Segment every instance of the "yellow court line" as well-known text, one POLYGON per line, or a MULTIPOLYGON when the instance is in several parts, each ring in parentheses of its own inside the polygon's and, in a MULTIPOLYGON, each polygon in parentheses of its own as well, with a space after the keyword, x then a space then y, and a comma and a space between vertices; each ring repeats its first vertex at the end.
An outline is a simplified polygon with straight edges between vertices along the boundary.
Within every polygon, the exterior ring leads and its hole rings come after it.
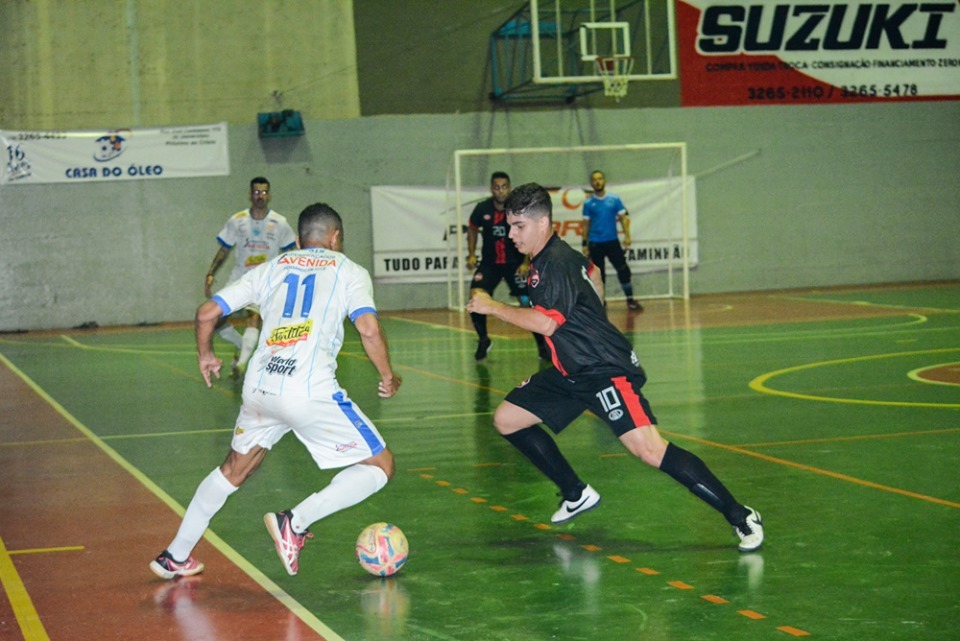
POLYGON ((8 551, 9 555, 38 554, 42 553, 65 552, 81 551, 87 548, 84 546, 63 546, 65 547, 45 548, 39 548, 18 550, 8 551))
MULTIPOLYGON (((155 355, 192 355, 196 352, 157 351, 84 345, 64 334, 60 337, 71 346, 82 350, 133 355, 142 357, 147 361, 186 379, 197 382, 203 382, 202 376, 198 373, 191 373, 157 359, 155 355)), ((214 385, 213 389, 222 395, 233 398, 236 392, 221 386, 214 385)), ((214 375, 213 380, 222 380, 222 376, 218 377, 214 375)))
POLYGON ((960 313, 960 310, 947 308, 940 308, 894 304, 870 302, 871 301, 852 301, 802 296, 770 296, 775 299, 792 300, 804 302, 826 303, 853 306, 886 308, 900 310, 918 310, 926 312, 947 313, 960 313))
POLYGON ((830 437, 784 441, 776 441, 753 443, 739 444, 738 447, 751 448, 755 448, 794 445, 816 444, 820 443, 893 438, 911 437, 942 434, 960 432, 960 428, 947 428, 943 429, 879 434, 855 435, 839 437, 830 437))
MULTIPOLYGON (((410 371, 428 377, 473 388, 484 391, 494 392, 505 396, 507 392, 461 379, 448 377, 414 367, 405 365, 395 365, 393 369, 404 371, 410 371)), ((355 354, 350 354, 341 352, 340 355, 360 360, 369 360, 365 355, 355 354)))
MULTIPOLYGON (((234 428, 216 428, 178 431, 145 433, 141 434, 118 434, 99 437, 104 441, 127 440, 135 439, 169 437, 192 435, 223 433, 231 433, 234 428)), ((90 442, 89 438, 81 437, 68 438, 41 440, 5 442, 0 444, 0 448, 17 447, 24 447, 86 443, 90 442)), ((431 417, 417 418, 417 420, 424 420, 431 417)))
POLYGON ((425 321, 397 316, 390 315, 384 317, 389 319, 412 324, 424 326, 434 329, 451 330, 456 333, 469 334, 475 333, 473 329, 462 328, 425 321))
POLYGON ((162 350, 154 350, 101 345, 93 346, 82 343, 66 335, 61 335, 60 338, 70 346, 82 350, 109 353, 113 353, 133 355, 190 355, 195 354, 195 351, 162 350))
POLYGON ((0 580, 4 588, 25 641, 49 641, 49 638, 30 597, 11 559, 2 539, 0 539, 0 580))
POLYGON ((381 417, 375 420, 377 424, 398 423, 412 423, 422 421, 447 420, 465 418, 473 418, 483 416, 491 416, 493 411, 479 412, 454 414, 402 417, 393 417, 387 418, 381 417))
POLYGON ((811 472, 833 478, 876 489, 958 509, 960 509, 960 504, 950 501, 888 486, 827 470, 759 453, 739 447, 722 444, 683 434, 661 430, 662 433, 674 437, 693 441, 702 444, 754 457, 763 460, 811 472))
POLYGON ((929 370, 947 368, 947 367, 960 368, 960 362, 950 362, 925 366, 911 371, 907 373, 908 378, 915 381, 927 384, 943 385, 948 386, 956 386, 960 385, 956 382, 946 381, 941 381, 932 379, 924 378, 921 373, 929 370))
POLYGON ((104 346, 92 346, 81 343, 66 335, 60 335, 61 342, 41 342, 22 340, 12 340, 0 338, 0 344, 31 347, 64 348, 74 348, 92 351, 133 354, 180 355, 194 355, 196 350, 186 350, 178 348, 164 349, 151 348, 147 346, 128 347, 120 345, 104 346))
MULTIPOLYGON (((473 328, 463 328, 424 321, 396 316, 387 316, 389 319, 427 327, 439 330, 448 330, 458 334, 473 335, 477 334, 473 328)), ((490 334, 490 337, 500 340, 507 340, 528 339, 530 336, 511 336, 500 334, 490 334)), ((395 342, 404 342, 431 341, 436 339, 424 338, 426 339, 411 339, 395 341, 391 339, 391 344, 395 342)))
POLYGON ((778 370, 759 376, 749 382, 748 386, 756 392, 798 399, 838 403, 885 406, 908 407, 960 408, 960 403, 935 403, 896 401, 885 401, 865 399, 856 399, 828 397, 777 390, 767 386, 766 383, 773 378, 784 374, 826 366, 908 356, 957 352, 960 348, 945 348, 941 349, 873 355, 811 363, 778 370))
MULTIPOLYGON (((185 513, 184 508, 148 477, 129 462, 71 414, 26 374, 14 365, 4 354, 0 353, 0 361, 19 377, 39 396, 72 425, 83 434, 117 464, 142 484, 153 494, 181 517, 185 513)), ((215 548, 236 565, 267 592, 276 598, 306 625, 329 641, 345 641, 308 610, 211 530, 207 530, 204 536, 215 548)), ((3 559, 8 559, 8 555, 0 542, 0 573, 3 573, 3 559)), ((35 636, 27 637, 27 641, 47 639, 45 632, 43 637, 35 636)))

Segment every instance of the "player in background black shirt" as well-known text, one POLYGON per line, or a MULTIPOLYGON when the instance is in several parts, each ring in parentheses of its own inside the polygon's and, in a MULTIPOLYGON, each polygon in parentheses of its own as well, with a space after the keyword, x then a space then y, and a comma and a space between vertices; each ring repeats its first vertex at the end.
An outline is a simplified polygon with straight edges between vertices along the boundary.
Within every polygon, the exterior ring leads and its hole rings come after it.
POLYGON ((566 522, 600 504, 600 494, 579 478, 540 422, 557 434, 587 409, 607 423, 629 452, 678 481, 728 519, 740 541, 738 547, 743 553, 757 550, 764 540, 761 514, 738 502, 698 456, 661 438, 650 405, 640 391, 647 379, 630 342, 607 320, 603 307, 603 286, 596 266, 558 237, 552 229, 552 206, 548 191, 532 182, 515 189, 505 203, 511 238, 521 252, 532 256, 527 289, 534 308, 516 308, 496 301, 483 291, 475 291, 466 309, 474 313, 494 316, 519 327, 544 335, 553 355, 554 366, 540 371, 509 393, 493 414, 494 427, 560 489, 562 500, 551 520, 555 525, 566 522))
MULTIPOLYGON (((510 193, 510 177, 504 172, 497 171, 492 174, 490 186, 492 197, 477 203, 469 219, 467 268, 476 268, 470 289, 480 289, 492 296, 495 289, 501 280, 506 281, 512 296, 516 297, 524 307, 530 306, 527 296, 526 271, 529 263, 509 238, 509 227, 503 205, 510 193), (480 267, 477 266, 476 248, 478 236, 482 236, 480 267)), ((487 320, 484 315, 471 313, 471 319, 478 336, 478 345, 475 355, 477 361, 484 361, 492 344, 487 331, 487 320)), ((540 359, 549 361, 549 352, 542 336, 534 333, 540 359)))

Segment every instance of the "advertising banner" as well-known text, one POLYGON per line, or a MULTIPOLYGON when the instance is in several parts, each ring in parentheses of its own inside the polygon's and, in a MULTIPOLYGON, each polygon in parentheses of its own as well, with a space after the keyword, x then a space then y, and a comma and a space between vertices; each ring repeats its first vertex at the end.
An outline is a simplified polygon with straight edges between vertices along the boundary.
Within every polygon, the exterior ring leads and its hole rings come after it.
MULTIPOLYGON (((456 277, 461 257, 456 252, 458 228, 454 192, 442 189, 425 187, 379 186, 371 189, 371 201, 373 224, 374 280, 381 283, 400 282, 413 283, 444 282, 456 277)), ((607 192, 619 195, 629 213, 632 242, 625 252, 633 273, 656 271, 679 266, 682 260, 683 223, 681 213, 682 198, 679 178, 609 185, 607 192)), ((589 195, 577 187, 551 188, 554 230, 567 242, 579 250, 582 244, 582 204, 589 195)), ((467 247, 466 227, 471 213, 478 202, 491 196, 488 188, 469 188, 462 191, 462 224, 459 228, 464 255, 467 247)), ((687 178, 688 229, 691 267, 697 262, 695 180, 687 178)))
POLYGON ((100 131, 0 131, 0 142, 5 152, 0 166, 0 185, 55 183, 84 183, 129 180, 229 175, 229 160, 227 123, 209 125, 100 131))
POLYGON ((960 4, 957 0, 918 3, 900 0, 855 3, 844 0, 787 0, 778 2, 723 0, 676 0, 682 106, 696 106, 842 103, 891 101, 952 100, 960 98, 960 4))

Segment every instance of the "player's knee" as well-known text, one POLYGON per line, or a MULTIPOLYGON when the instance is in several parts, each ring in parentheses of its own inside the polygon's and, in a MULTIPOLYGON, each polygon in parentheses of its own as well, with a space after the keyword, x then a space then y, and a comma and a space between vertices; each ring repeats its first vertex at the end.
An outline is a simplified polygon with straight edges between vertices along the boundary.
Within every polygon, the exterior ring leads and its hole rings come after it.
POLYGON ((228 464, 225 464, 220 467, 221 472, 228 482, 235 487, 240 487, 252 474, 254 469, 232 466, 228 464))
POLYGON ((636 448, 629 448, 632 454, 638 458, 644 463, 653 467, 659 467, 660 460, 663 455, 658 455, 653 449, 646 447, 640 447, 636 448))
POLYGON ((388 480, 394 476, 395 470, 395 465, 394 458, 391 451, 388 449, 384 449, 383 451, 371 460, 371 463, 382 469, 386 475, 388 480))
POLYGON ((629 452, 645 463, 655 468, 659 468, 661 462, 667 445, 658 437, 654 438, 648 437, 641 432, 644 428, 638 428, 621 436, 621 441, 629 452))
POLYGON ((496 430, 502 435, 508 435, 530 426, 536 422, 531 423, 525 415, 525 412, 520 411, 518 407, 510 403, 504 402, 495 410, 493 418, 493 423, 496 430))
POLYGON ((499 408, 495 412, 493 418, 493 427, 501 434, 507 434, 514 431, 508 424, 506 418, 499 408))
POLYGON ((231 449, 223 463, 220 467, 221 472, 224 476, 233 486, 238 487, 244 483, 258 468, 268 450, 255 446, 248 454, 241 454, 236 451, 231 449))

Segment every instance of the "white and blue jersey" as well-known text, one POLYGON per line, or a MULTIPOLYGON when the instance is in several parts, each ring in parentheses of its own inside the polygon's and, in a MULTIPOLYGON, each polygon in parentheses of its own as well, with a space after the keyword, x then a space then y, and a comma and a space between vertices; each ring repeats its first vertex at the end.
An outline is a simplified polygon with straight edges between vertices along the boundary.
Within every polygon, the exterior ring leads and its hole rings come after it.
POLYGON ((344 319, 348 317, 353 321, 364 313, 376 313, 372 284, 368 271, 340 252, 319 248, 311 248, 287 252, 252 270, 216 294, 213 299, 222 309, 224 316, 252 304, 258 305, 263 322, 257 349, 248 368, 244 385, 275 394, 310 397, 317 391, 329 392, 331 381, 335 385, 336 360, 343 343, 344 319))
POLYGON ((598 198, 595 194, 583 203, 583 217, 590 220, 589 236, 588 241, 595 243, 614 241, 618 240, 617 222, 619 215, 628 213, 619 196, 608 193, 602 198, 598 198))
POLYGON ((228 282, 235 281, 248 271, 296 246, 296 235, 284 216, 270 209, 264 218, 259 220, 252 217, 248 208, 231 216, 217 236, 217 241, 224 247, 234 250, 234 266, 228 282))
POLYGON ((343 343, 345 317, 354 321, 362 315, 376 312, 369 272, 339 252, 318 248, 290 251, 252 270, 212 297, 225 315, 252 304, 259 305, 263 325, 257 349, 250 361, 244 382, 243 397, 231 444, 233 450, 246 455, 255 446, 269 449, 287 433, 293 431, 308 450, 318 466, 324 469, 343 467, 366 460, 384 450, 386 446, 375 425, 352 401, 336 380, 337 356, 343 343))

